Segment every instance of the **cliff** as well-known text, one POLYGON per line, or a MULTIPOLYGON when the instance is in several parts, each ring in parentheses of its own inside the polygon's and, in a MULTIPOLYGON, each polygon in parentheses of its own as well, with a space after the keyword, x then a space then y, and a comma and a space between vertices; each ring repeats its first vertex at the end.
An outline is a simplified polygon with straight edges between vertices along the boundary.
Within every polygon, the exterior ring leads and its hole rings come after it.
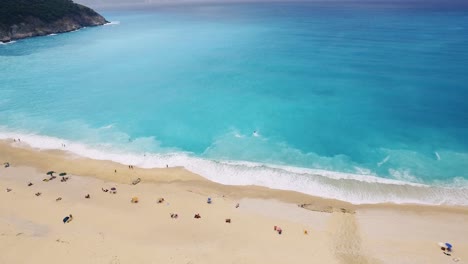
POLYGON ((13 40, 56 33, 62 33, 76 30, 85 27, 102 25, 108 23, 106 19, 90 8, 77 4, 70 0, 0 0, 0 42, 8 42, 13 40))

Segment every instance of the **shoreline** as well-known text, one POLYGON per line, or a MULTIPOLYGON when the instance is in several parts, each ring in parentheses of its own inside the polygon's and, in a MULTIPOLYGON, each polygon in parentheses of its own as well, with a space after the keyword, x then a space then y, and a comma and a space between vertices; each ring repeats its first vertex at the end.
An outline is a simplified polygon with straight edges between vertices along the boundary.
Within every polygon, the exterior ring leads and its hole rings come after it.
POLYGON ((352 264, 375 263, 452 263, 456 258, 458 263, 468 263, 468 253, 464 248, 468 247, 468 207, 383 204, 355 205, 340 201, 325 199, 291 191, 276 190, 257 186, 232 186, 215 183, 180 167, 156 169, 131 168, 114 162, 91 160, 58 150, 39 151, 23 145, 0 141, 0 162, 10 162, 10 167, 0 169, 0 246, 5 251, 0 257, 0 263, 122 263, 257 263, 300 263, 310 259, 321 263, 352 264), (48 170, 67 173, 69 180, 63 183, 58 179, 44 181, 48 170), (451 256, 445 256, 438 246, 437 242, 450 242, 455 246, 451 256), (73 221, 64 225, 62 218, 73 213, 73 221), (117 194, 109 194, 101 189, 117 187, 117 194), (280 235, 272 229, 278 225, 284 232, 280 235), (142 181, 134 186, 130 183, 139 177, 142 181), (130 203, 131 197, 138 197, 138 204, 130 203), (200 214, 202 219, 194 219, 192 214, 200 214), (54 252, 53 260, 44 252, 54 252), (207 204, 207 197, 213 198, 213 204, 207 204), (176 220, 169 215, 174 213, 180 215, 176 220), (28 248, 28 254, 20 254, 24 248, 28 248), (156 202, 162 197, 166 199, 161 203, 156 202))
POLYGON ((343 210, 351 212, 361 209, 391 208, 400 210, 421 211, 428 210, 436 212, 451 212, 468 213, 468 206, 437 205, 384 203, 366 204, 353 204, 346 201, 325 198, 294 191, 274 189, 262 186, 250 185, 226 185, 211 181, 182 167, 156 168, 149 169, 136 167, 130 171, 127 165, 111 161, 90 159, 62 150, 45 150, 33 149, 26 144, 17 142, 15 147, 12 140, 0 140, 0 161, 4 162, 8 161, 14 166, 21 166, 32 167, 43 173, 50 170, 65 171, 71 174, 89 177, 124 184, 130 184, 134 180, 138 178, 147 183, 168 183, 197 188, 203 188, 219 192, 225 192, 238 197, 261 198, 269 197, 284 202, 301 205, 310 210, 330 212, 343 210))
POLYGON ((0 141, 11 142, 13 146, 24 146, 41 151, 63 151, 69 155, 77 155, 91 160, 115 162, 119 164, 132 165, 145 169, 164 168, 168 165, 172 167, 181 167, 210 181, 231 186, 263 186, 270 189, 294 191, 333 200, 335 199, 357 205, 368 204, 413 204, 435 206, 468 206, 468 182, 460 181, 447 182, 436 185, 401 181, 373 175, 349 173, 266 163, 230 160, 220 160, 198 157, 182 151, 168 149, 164 149, 160 152, 140 151, 145 147, 141 143, 123 142, 99 144, 86 143, 42 135, 18 133, 8 131, 0 133, 0 141), (21 138, 21 144, 13 143, 13 138, 21 138))

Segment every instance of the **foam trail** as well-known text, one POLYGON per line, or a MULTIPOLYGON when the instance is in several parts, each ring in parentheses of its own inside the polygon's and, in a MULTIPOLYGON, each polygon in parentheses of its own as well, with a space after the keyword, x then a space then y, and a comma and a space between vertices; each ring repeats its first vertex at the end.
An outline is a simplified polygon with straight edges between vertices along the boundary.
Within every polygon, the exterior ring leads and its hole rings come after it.
POLYGON ((120 23, 120 21, 112 21, 106 24, 103 25, 107 26, 114 25, 119 25, 120 23))
POLYGON ((387 162, 390 158, 390 156, 386 156, 381 162, 377 163, 378 167, 379 167, 387 162))
POLYGON ((438 161, 441 160, 440 156, 438 152, 434 152, 438 161))
POLYGON ((110 129, 114 127, 114 124, 111 124, 101 127, 103 129, 110 129))
MULTIPOLYGON (((464 185, 460 188, 446 187, 439 187, 390 179, 381 178, 371 175, 362 175, 321 170, 266 164, 251 162, 210 160, 192 156, 191 153, 177 152, 162 154, 155 153, 131 152, 122 151, 120 147, 114 148, 108 145, 101 145, 91 146, 58 138, 28 134, 21 134, 9 132, 5 133, 0 133, 0 139, 21 138, 21 143, 12 143, 20 146, 25 144, 38 149, 63 149, 80 156, 98 160, 109 160, 123 164, 137 166, 143 168, 162 168, 166 166, 181 166, 208 179, 222 184, 235 185, 255 185, 284 190, 291 190, 321 197, 346 201, 356 204, 395 203, 401 203, 463 205, 468 205, 468 187, 464 185), (66 148, 62 148, 62 144, 66 144, 66 148)), ((460 180, 459 184, 464 184, 460 180)))

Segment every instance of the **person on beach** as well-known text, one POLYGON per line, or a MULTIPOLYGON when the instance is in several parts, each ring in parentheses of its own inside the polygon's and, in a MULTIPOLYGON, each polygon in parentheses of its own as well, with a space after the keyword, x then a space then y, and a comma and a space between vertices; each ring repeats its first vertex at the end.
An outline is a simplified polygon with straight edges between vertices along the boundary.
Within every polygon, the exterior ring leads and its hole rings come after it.
POLYGON ((87 199, 90 199, 90 194, 88 194, 84 197, 87 199))
POLYGON ((34 184, 30 182, 29 181, 28 186, 32 186, 34 184))
POLYGON ((65 217, 63 220, 64 225, 66 223, 67 223, 71 222, 73 219, 73 217, 71 213, 70 215, 65 217))
POLYGON ((101 188, 103 192, 108 192, 110 190, 102 188, 101 188))

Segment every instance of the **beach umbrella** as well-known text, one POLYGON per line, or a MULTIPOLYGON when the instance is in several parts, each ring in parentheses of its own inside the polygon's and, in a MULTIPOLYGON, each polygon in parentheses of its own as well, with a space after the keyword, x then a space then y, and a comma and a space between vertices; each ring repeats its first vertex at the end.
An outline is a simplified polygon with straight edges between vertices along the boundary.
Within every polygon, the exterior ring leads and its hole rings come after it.
POLYGON ((55 171, 54 171, 50 171, 45 174, 50 175, 52 176, 54 172, 55 174, 55 171))
POLYGON ((114 187, 112 187, 111 190, 114 191, 117 189, 114 187))
POLYGON ((68 174, 64 172, 62 173, 60 173, 59 176, 66 176, 68 174))
POLYGON ((453 246, 449 243, 445 243, 446 247, 449 249, 453 248, 451 247, 453 246))

